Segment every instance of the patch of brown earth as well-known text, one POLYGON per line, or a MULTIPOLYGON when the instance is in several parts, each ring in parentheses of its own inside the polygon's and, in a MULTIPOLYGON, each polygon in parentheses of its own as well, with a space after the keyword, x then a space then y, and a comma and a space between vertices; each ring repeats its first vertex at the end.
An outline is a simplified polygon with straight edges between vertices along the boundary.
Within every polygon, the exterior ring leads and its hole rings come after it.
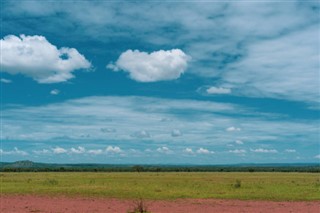
MULTIPOLYGON (((94 213, 125 213, 134 208, 135 201, 131 200, 112 199, 104 198, 74 198, 58 196, 60 197, 37 196, 27 195, 24 196, 21 195, 17 196, 0 196, 0 212, 3 213, 65 213, 83 213, 87 212, 94 213)), ((236 212, 256 213, 260 212, 285 213, 287 212, 320 213, 320 201, 304 202, 284 202, 262 201, 251 201, 229 200, 207 199, 177 199, 179 200, 167 201, 146 201, 149 212, 156 213, 189 213, 236 212)))

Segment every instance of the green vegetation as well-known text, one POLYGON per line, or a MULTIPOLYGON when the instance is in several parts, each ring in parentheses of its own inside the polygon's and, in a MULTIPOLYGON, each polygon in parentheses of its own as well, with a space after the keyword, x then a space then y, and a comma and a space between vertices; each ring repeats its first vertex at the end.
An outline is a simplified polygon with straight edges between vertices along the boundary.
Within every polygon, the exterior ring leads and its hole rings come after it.
POLYGON ((0 162, 0 172, 305 172, 312 172, 310 173, 320 172, 320 163, 293 164, 247 164, 225 165, 198 165, 194 166, 190 165, 128 165, 98 164, 54 164, 38 163, 26 160, 27 161, 19 161, 11 163, 0 162))
POLYGON ((34 173, 30 172, 26 173, 0 173, 1 183, 1 190, 3 194, 24 194, 47 195, 81 196, 90 197, 106 197, 140 199, 166 199, 189 198, 209 198, 255 200, 320 200, 320 176, 316 173, 278 173, 274 172, 266 173, 261 172, 257 173, 241 172, 182 172, 178 173, 174 172, 123 172, 119 173, 79 172, 48 172, 34 173))

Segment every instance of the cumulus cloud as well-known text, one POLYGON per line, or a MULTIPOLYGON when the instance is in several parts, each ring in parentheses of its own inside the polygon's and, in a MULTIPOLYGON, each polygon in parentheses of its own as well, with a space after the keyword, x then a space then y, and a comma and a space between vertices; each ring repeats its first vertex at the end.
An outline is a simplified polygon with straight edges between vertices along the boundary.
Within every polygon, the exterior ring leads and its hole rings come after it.
POLYGON ((103 150, 101 149, 90 149, 92 150, 88 150, 87 153, 95 155, 103 154, 103 150))
POLYGON ((6 155, 20 155, 25 156, 29 154, 25 151, 23 151, 19 149, 16 147, 13 148, 15 149, 8 151, 6 151, 2 149, 0 149, 0 154, 3 155, 1 154, 6 155))
POLYGON ((290 153, 295 153, 297 151, 294 149, 286 149, 285 152, 290 153))
POLYGON ((234 150, 230 150, 227 152, 237 154, 242 154, 246 153, 246 150, 242 149, 236 149, 234 150))
POLYGON ((131 135, 132 137, 143 138, 150 138, 151 136, 149 132, 144 130, 142 130, 137 132, 136 132, 131 135))
POLYGON ((174 49, 170 50, 161 50, 150 53, 145 52, 141 52, 138 50, 128 50, 122 53, 118 59, 115 63, 108 63, 107 68, 114 71, 118 71, 122 70, 129 73, 130 78, 137 81, 142 82, 152 82, 169 80, 173 80, 178 78, 184 73, 187 68, 187 64, 191 57, 185 54, 182 50, 178 49, 174 49))
POLYGON ((177 137, 182 136, 182 134, 180 130, 176 129, 174 129, 173 131, 172 129, 171 136, 173 137, 177 137))
POLYGON ((314 157, 314 158, 319 159, 320 159, 320 154, 319 154, 315 156, 314 157))
POLYGON ((239 145, 243 145, 243 141, 239 140, 236 140, 235 143, 239 145))
POLYGON ((241 131, 241 128, 237 128, 237 127, 232 126, 230 127, 229 127, 225 130, 229 132, 237 131, 241 131))
POLYGON ((199 148, 196 152, 199 154, 206 154, 215 153, 213 151, 209 151, 208 149, 203 148, 199 148))
POLYGON ((251 152, 262 153, 278 153, 278 151, 274 149, 264 149, 261 148, 257 149, 250 149, 251 152))
POLYGON ((71 153, 80 154, 85 153, 85 151, 86 151, 84 147, 79 146, 78 148, 71 148, 70 151, 71 153))
POLYGON ((60 154, 67 153, 67 150, 63 148, 59 147, 55 147, 57 148, 53 148, 52 150, 54 154, 60 154))
POLYGON ((40 150, 34 150, 33 153, 38 154, 47 154, 51 153, 51 151, 47 149, 44 149, 40 150))
POLYGON ((60 90, 56 89, 54 89, 50 91, 50 94, 53 95, 58 95, 60 92, 60 90))
MULTIPOLYGON (((102 149, 105 155, 105 147, 102 148, 99 142, 108 140, 114 143, 118 142, 125 145, 120 148, 125 150, 141 146, 141 150, 148 148, 153 150, 170 142, 170 149, 182 150, 176 146, 183 144, 187 147, 193 148, 195 155, 198 147, 209 148, 208 145, 221 147, 230 143, 234 147, 226 150, 240 148, 234 140, 245 140, 245 144, 259 144, 259 146, 250 148, 267 148, 262 145, 268 144, 274 148, 279 146, 278 141, 289 143, 295 139, 296 143, 294 149, 303 151, 306 143, 315 150, 318 146, 317 142, 319 126, 317 120, 284 120, 282 115, 273 119, 267 119, 274 114, 255 114, 255 112, 238 105, 234 105, 209 101, 180 100, 139 97, 109 97, 89 97, 65 101, 61 103, 55 103, 39 106, 5 108, 2 112, 4 134, 0 137, 3 141, 21 143, 29 141, 35 144, 54 144, 54 146, 61 146, 61 140, 66 144, 68 153, 76 142, 83 144, 87 143, 98 146, 98 148, 84 147, 90 149, 102 149), (134 137, 130 134, 138 130, 149 130, 153 137, 143 139, 143 144, 140 138, 134 137), (178 129, 186 136, 173 138, 170 133, 174 129, 178 129), (226 132, 225 127, 243 127, 240 132, 226 132), (115 128, 117 132, 108 134, 101 131, 101 128, 115 128), (171 122, 160 122, 161 118, 172 118, 171 122), (296 138, 298 134, 304 136, 296 138)), ((111 146, 120 144, 107 144, 111 146)))
POLYGON ((190 148, 186 148, 182 151, 185 153, 189 154, 193 154, 194 153, 192 149, 190 148))
POLYGON ((109 146, 106 148, 106 152, 109 153, 119 153, 124 152, 119 148, 121 147, 115 146, 109 146))
POLYGON ((12 83, 12 81, 8 79, 2 78, 1 77, 0 82, 4 83, 8 83, 6 84, 11 83, 12 83))
POLYGON ((206 89, 207 94, 229 94, 231 93, 231 89, 230 88, 216 87, 210 87, 206 89))
POLYGON ((157 151, 161 153, 166 153, 167 154, 172 152, 168 147, 165 146, 157 148, 157 151))
POLYGON ((44 36, 40 36, 36 35, 32 36, 19 35, 21 36, 9 35, 1 39, 1 48, 0 50, 2 54, 1 67, 1 71, 11 74, 22 74, 32 78, 40 83, 57 83, 66 81, 74 77, 72 72, 79 69, 87 69, 91 67, 90 62, 74 48, 63 47, 59 49, 48 41, 44 36))

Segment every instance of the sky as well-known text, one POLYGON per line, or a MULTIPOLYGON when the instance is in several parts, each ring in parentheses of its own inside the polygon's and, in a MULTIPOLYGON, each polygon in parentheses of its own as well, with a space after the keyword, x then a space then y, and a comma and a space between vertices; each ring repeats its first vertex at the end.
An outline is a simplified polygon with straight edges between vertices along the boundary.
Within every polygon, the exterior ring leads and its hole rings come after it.
POLYGON ((1 161, 31 160, 36 162, 59 163, 161 164, 227 164, 250 163, 299 163, 320 162, 320 67, 319 62, 320 50, 319 1, 134 1, 38 0, 2 0, 1 5, 1 55, 0 59, 1 83, 1 161))

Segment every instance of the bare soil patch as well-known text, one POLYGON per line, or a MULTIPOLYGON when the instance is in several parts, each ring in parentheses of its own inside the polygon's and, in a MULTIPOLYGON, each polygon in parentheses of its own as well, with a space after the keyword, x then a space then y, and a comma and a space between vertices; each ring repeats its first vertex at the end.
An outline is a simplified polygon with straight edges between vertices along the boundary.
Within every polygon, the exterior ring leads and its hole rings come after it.
MULTIPOLYGON (((10 196, 4 195, 6 196, 0 196, 0 212, 5 213, 23 213, 27 212, 50 213, 80 213, 84 212, 97 213, 125 213, 134 208, 135 200, 128 200, 104 198, 74 198, 59 196, 55 197, 26 195, 10 196)), ((253 212, 251 213, 261 212, 284 213, 289 212, 320 213, 320 201, 313 201, 307 202, 303 201, 295 202, 254 201, 229 200, 209 199, 177 199, 179 200, 167 201, 147 201, 145 202, 150 212, 155 213, 195 213, 199 212, 203 213, 222 212, 253 212)))

